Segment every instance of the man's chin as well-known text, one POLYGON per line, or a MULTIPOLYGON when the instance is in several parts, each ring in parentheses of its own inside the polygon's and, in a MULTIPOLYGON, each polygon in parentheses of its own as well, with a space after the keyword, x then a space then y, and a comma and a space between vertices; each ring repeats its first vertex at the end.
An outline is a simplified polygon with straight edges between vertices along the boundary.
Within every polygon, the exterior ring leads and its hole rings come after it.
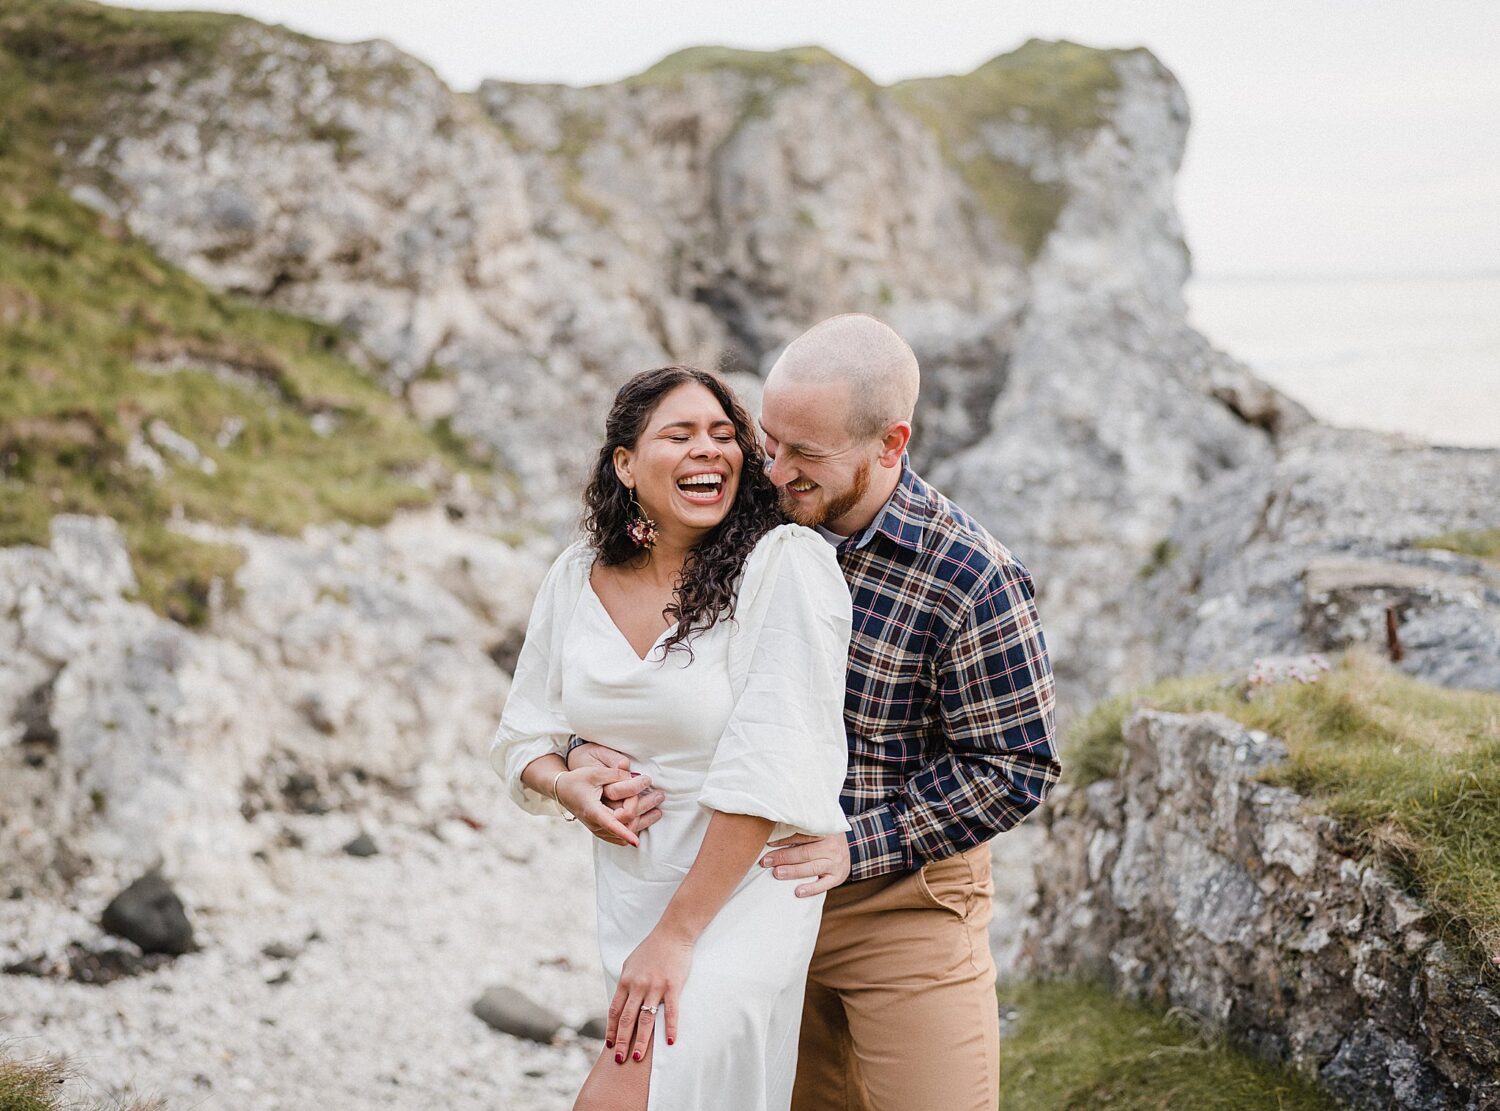
POLYGON ((782 490, 780 494, 780 503, 783 513, 793 522, 805 527, 814 528, 824 523, 826 516, 821 498, 817 504, 809 504, 782 490))

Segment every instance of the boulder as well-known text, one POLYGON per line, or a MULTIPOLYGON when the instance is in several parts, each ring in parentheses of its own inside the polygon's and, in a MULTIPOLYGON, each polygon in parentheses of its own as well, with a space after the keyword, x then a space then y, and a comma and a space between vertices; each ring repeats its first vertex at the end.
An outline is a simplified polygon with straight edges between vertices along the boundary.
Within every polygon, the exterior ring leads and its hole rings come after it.
POLYGON ((132 941, 145 952, 179 955, 195 950, 192 926, 183 903, 166 879, 156 870, 140 877, 113 898, 106 907, 100 921, 101 927, 110 933, 132 941))
POLYGON ((493 1028, 507 1034, 545 1044, 549 1044, 565 1025, 561 1018, 512 987, 503 985, 489 988, 473 1005, 473 1013, 493 1028))

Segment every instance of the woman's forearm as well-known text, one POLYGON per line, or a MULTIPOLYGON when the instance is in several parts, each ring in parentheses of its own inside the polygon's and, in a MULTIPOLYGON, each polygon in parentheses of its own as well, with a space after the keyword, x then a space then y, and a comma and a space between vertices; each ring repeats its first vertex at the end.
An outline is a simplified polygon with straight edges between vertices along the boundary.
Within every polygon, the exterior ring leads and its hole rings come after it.
POLYGON ((728 899, 763 851, 774 825, 771 820, 751 815, 714 812, 694 862, 663 914, 657 928, 694 942, 728 899))
POLYGON ((528 763, 522 771, 520 779, 523 785, 553 800, 558 801, 553 786, 559 772, 567 772, 567 766, 562 757, 555 754, 547 754, 528 763))

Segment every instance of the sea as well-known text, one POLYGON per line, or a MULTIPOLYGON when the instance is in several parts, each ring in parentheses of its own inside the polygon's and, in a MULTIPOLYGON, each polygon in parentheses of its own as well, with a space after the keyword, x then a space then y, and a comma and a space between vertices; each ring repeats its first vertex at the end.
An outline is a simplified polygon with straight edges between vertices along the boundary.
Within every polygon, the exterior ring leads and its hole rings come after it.
POLYGON ((1190 321, 1219 348, 1232 354, 1328 424, 1400 432, 1435 444, 1500 447, 1500 273, 1480 276, 1424 277, 1194 277, 1186 288, 1190 321))

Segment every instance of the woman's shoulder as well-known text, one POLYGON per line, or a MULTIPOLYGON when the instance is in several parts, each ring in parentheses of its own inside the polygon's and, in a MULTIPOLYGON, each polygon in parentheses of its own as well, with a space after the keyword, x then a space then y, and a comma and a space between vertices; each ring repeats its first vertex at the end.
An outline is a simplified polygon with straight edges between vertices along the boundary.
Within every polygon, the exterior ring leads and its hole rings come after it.
POLYGON ((567 589, 581 589, 581 583, 586 577, 593 561, 594 551, 587 541, 580 539, 571 543, 555 558, 544 579, 541 592, 554 594, 567 589))
POLYGON ((794 523, 786 523, 773 528, 761 537, 747 559, 745 571, 746 589, 754 589, 762 582, 781 573, 783 568, 793 568, 826 580, 836 579, 842 587, 843 581, 834 548, 816 530, 794 523))
POLYGON ((778 555, 798 553, 792 557, 825 556, 837 563, 833 547, 816 530, 790 522, 776 526, 764 534, 757 542, 749 558, 766 560, 778 555))

